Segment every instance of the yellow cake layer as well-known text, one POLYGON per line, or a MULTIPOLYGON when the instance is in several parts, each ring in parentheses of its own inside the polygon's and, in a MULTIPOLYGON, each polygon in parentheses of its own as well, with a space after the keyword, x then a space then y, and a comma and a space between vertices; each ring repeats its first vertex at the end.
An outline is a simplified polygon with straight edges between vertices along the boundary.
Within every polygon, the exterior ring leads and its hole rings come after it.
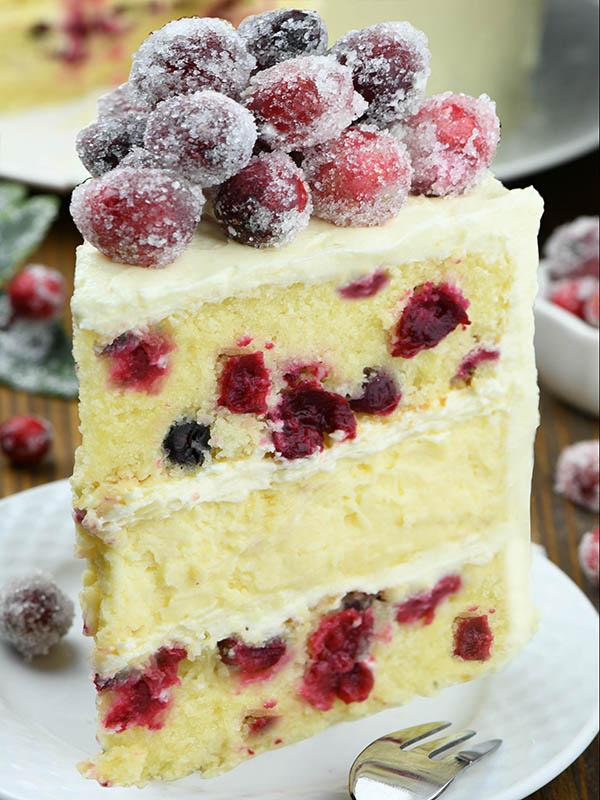
MULTIPOLYGON (((173 700, 160 731, 137 726, 116 734, 101 728, 99 738, 104 751, 94 762, 81 765, 86 774, 104 782, 123 784, 141 784, 155 777, 173 779, 198 769, 209 776, 227 769, 255 754, 308 737, 337 722, 356 719, 389 706, 407 702, 416 695, 430 695, 448 685, 473 679, 499 667, 526 642, 535 626, 527 577, 528 545, 524 542, 507 547, 485 564, 461 566, 462 589, 438 605, 433 623, 426 625, 422 621, 399 625, 394 618, 394 603, 419 591, 432 589, 428 583, 393 586, 394 602, 390 601, 384 584, 381 599, 375 602, 376 634, 365 659, 376 679, 367 701, 347 704, 337 699, 330 710, 320 711, 308 704, 298 693, 307 662, 306 641, 332 603, 323 602, 300 626, 291 621, 285 633, 290 657, 281 670, 267 680, 243 686, 214 650, 179 664, 180 685, 168 690, 173 700), (486 615, 494 638, 489 661, 466 661, 454 655, 453 633, 456 617, 486 615), (256 734, 248 731, 247 716, 272 715, 279 717, 271 726, 256 734)), ((111 692, 101 692, 98 711, 102 720, 114 698, 111 692)))

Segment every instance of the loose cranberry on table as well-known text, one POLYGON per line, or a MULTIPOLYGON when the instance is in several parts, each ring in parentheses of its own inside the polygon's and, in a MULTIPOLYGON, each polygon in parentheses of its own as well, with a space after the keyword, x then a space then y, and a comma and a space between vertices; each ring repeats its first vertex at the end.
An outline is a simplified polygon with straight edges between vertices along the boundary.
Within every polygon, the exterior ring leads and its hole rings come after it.
POLYGON ((598 440, 581 441, 567 447, 561 453, 557 463, 555 477, 555 488, 557 492, 573 502, 591 511, 598 512, 600 505, 600 455, 599 448, 600 444, 598 440))
POLYGON ((598 216, 592 217, 583 216, 558 227, 548 239, 544 247, 544 264, 549 274, 552 279, 587 277, 600 278, 600 258, 599 254, 600 246, 600 221, 598 216))
POLYGON ((600 580, 600 528, 598 527, 584 534, 579 545, 578 551, 579 559, 582 569, 587 578, 597 586, 600 580))
POLYGON ((367 127, 353 127, 343 131, 336 137, 322 144, 304 151, 303 169, 312 192, 315 214, 328 221, 341 226, 372 226, 381 225, 398 213, 408 198, 412 176, 412 168, 405 147, 390 134, 367 127))
POLYGON ((91 175, 97 177, 115 168, 134 148, 142 145, 148 117, 147 113, 131 111, 115 116, 101 118, 80 130, 76 138, 76 151, 82 163, 91 175))
POLYGON ((46 320, 54 318, 60 314, 65 300, 65 291, 64 280, 60 272, 42 265, 33 264, 26 267, 15 275, 8 284, 6 290, 13 313, 17 316, 29 319, 46 320))
POLYGON ((325 24, 317 12, 297 9, 280 9, 246 17, 237 28, 238 32, 244 40, 249 51, 255 57, 257 70, 263 70, 283 61, 303 55, 318 55, 326 53, 328 37, 325 24))
POLYGON ((18 466, 33 466, 40 462, 50 449, 52 442, 52 432, 50 424, 42 418, 33 416, 14 416, 0 424, 0 449, 11 463, 18 466))

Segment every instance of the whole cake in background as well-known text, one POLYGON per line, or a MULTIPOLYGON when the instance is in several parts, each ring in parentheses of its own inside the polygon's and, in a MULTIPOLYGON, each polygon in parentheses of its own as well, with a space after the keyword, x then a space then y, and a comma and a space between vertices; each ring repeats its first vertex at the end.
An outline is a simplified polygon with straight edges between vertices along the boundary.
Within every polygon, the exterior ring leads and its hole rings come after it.
POLYGON ((78 451, 73 486, 79 553, 88 560, 82 597, 86 634, 93 636, 101 754, 81 768, 103 784, 141 784, 153 778, 174 779, 196 770, 212 776, 258 753, 305 738, 338 721, 353 719, 498 669, 528 641, 536 621, 530 598, 529 494, 537 407, 532 316, 541 200, 533 189, 508 191, 488 173, 500 134, 493 101, 447 92, 425 99, 430 66, 426 36, 406 21, 373 25, 330 42, 320 15, 285 10, 247 19, 237 28, 213 18, 171 22, 148 38, 134 56, 129 82, 101 100, 98 119, 78 137, 78 153, 93 177, 74 191, 71 213, 87 241, 78 252, 73 308, 83 444, 78 451))

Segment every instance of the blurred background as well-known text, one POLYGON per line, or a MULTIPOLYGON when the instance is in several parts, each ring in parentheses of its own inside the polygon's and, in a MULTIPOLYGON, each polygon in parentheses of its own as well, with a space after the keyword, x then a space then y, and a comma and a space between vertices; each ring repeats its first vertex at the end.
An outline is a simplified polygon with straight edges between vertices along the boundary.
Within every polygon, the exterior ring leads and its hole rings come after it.
MULTIPOLYGON (((494 169, 510 188, 534 184, 547 203, 539 241, 544 255, 541 277, 543 289, 536 305, 536 348, 541 380, 541 424, 537 439, 532 509, 534 537, 597 604, 597 588, 587 578, 577 553, 581 537, 599 524, 594 513, 557 494, 553 489, 555 465, 563 448, 582 440, 598 440, 598 66, 598 0, 317 0, 293 3, 276 0, 0 0, 0 423, 15 415, 36 415, 49 421, 54 432, 51 454, 35 468, 13 467, 0 453, 0 497, 69 475, 78 441, 75 374, 70 352, 70 317, 67 303, 59 320, 16 320, 1 289, 9 279, 29 263, 42 264, 60 271, 65 280, 67 298, 72 287, 75 248, 81 240, 68 215, 69 190, 87 177, 74 152, 75 133, 95 117, 97 97, 127 79, 131 54, 149 32, 173 18, 194 15, 222 16, 237 24, 247 14, 290 5, 317 10, 326 21, 332 44, 344 31, 391 19, 406 19, 428 34, 432 55, 431 94, 450 89, 476 95, 485 92, 496 101, 504 132, 494 169), (573 266, 558 276, 552 261, 560 247, 545 246, 556 228, 584 216, 592 219, 561 234, 573 266), (592 253, 584 287, 563 282, 581 278, 581 264, 592 253)), ((531 797, 537 800, 583 800, 598 796, 598 742, 557 779, 531 797)))

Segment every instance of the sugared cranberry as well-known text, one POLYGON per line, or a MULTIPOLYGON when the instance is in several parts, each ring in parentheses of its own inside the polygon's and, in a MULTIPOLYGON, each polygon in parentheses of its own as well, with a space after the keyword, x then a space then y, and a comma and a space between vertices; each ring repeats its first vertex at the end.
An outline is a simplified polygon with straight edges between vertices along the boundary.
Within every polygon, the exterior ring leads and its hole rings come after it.
POLYGON ((549 238, 544 246, 545 266, 550 276, 555 279, 582 277, 586 276, 600 278, 599 251, 600 224, 598 216, 593 217, 580 217, 575 220, 557 228, 549 238))
POLYGON ((352 69, 355 88, 369 104, 365 119, 381 127, 393 121, 403 119, 417 111, 424 93, 430 72, 429 66, 430 56, 426 35, 406 22, 389 22, 376 24, 360 30, 350 31, 335 44, 331 51, 338 61, 352 69))
POLYGON ((228 236, 240 242, 256 247, 280 246, 289 242, 308 225, 312 208, 310 193, 302 172, 289 157, 282 153, 265 153, 251 159, 247 166, 220 187, 214 202, 214 212, 217 219, 224 227, 228 236))
POLYGON ((133 56, 130 82, 135 93, 152 107, 162 100, 174 96, 188 94, 205 89, 212 89, 234 98, 239 96, 255 66, 255 59, 248 51, 242 38, 229 23, 221 19, 192 17, 172 21, 150 35, 133 56))
POLYGON ((188 655, 183 647, 163 647, 148 661, 142 672, 134 671, 126 675, 107 678, 96 676, 95 683, 97 691, 111 691, 114 696, 103 721, 104 728, 120 732, 134 726, 143 726, 153 730, 159 730, 164 724, 164 714, 171 702, 170 688, 179 684, 178 665, 188 655))
POLYGON ((325 54, 328 38, 324 22, 316 12, 296 9, 280 9, 246 17, 238 27, 238 32, 244 40, 249 51, 255 57, 257 69, 263 70, 282 62, 299 56, 325 54))
POLYGON ((582 538, 578 549, 579 561, 583 571, 587 578, 593 583, 598 585, 600 578, 600 528, 597 527, 592 531, 585 533, 582 538))
POLYGON ((338 293, 345 299, 365 299, 374 296, 389 284, 389 275, 386 269, 378 269, 372 273, 338 288, 338 293))
POLYGON ((52 319, 60 314, 65 300, 65 289, 63 276, 58 271, 42 265, 33 264, 26 267, 17 273, 8 283, 6 290, 13 313, 23 318, 41 320, 52 319))
POLYGON ((300 693, 311 705, 320 710, 330 710, 336 697, 346 703, 363 701, 368 697, 374 682, 370 669, 360 659, 367 649, 373 632, 374 619, 372 609, 358 610, 353 607, 325 615, 322 619, 318 628, 310 635, 307 646, 309 661, 303 677, 300 693))
POLYGON ((399 624, 407 624, 421 621, 428 626, 433 621, 437 607, 444 600, 461 589, 462 581, 459 575, 448 575, 439 580, 430 591, 421 593, 407 599, 397 606, 395 618, 399 624))
POLYGON ((218 403, 234 413, 249 413, 262 414, 267 412, 267 398, 271 385, 269 371, 265 365, 263 355, 261 351, 253 353, 231 356, 226 359, 219 381, 219 396, 218 403))
POLYGON ((555 304, 581 319, 586 319, 586 311, 589 302, 594 302, 594 295, 597 299, 598 293, 598 280, 591 277, 579 277, 575 278, 567 278, 551 285, 548 294, 548 299, 555 304))
POLYGON ((500 357, 500 352, 494 348, 478 347, 467 354, 460 363, 454 379, 470 384, 473 377, 476 371, 479 366, 486 363, 490 364, 498 361, 500 357))
POLYGON ((82 235, 111 260, 133 265, 149 267, 163 266, 174 261, 190 242, 200 218, 202 206, 201 193, 193 191, 183 182, 165 170, 124 167, 115 169, 101 177, 83 183, 74 190, 71 202, 71 214, 82 235))
POLYGON ((271 417, 274 424, 273 441, 277 453, 284 458, 290 460, 306 457, 319 450, 323 450, 325 435, 340 431, 344 435, 344 439, 353 439, 356 434, 356 420, 348 402, 344 397, 336 393, 327 391, 316 382, 301 382, 282 393, 280 402, 271 417))
POLYGON ((152 393, 157 392, 170 367, 169 354, 174 350, 174 344, 168 336, 158 331, 151 330, 146 332, 129 331, 121 335, 102 350, 101 355, 109 358, 109 382, 116 387, 152 393))
POLYGON ((69 630, 73 621, 74 611, 73 603, 55 584, 49 577, 40 572, 31 575, 15 579, 6 585, 0 595, 0 640, 12 645, 16 650, 28 659, 34 656, 45 655, 69 630))
POLYGON ((363 127, 354 127, 343 131, 335 138, 306 151, 303 168, 312 193, 315 215, 341 226, 369 226, 380 225, 397 214, 407 199, 411 184, 412 170, 406 150, 390 133, 363 127))
POLYGON ((366 110, 366 103, 353 89, 351 71, 328 56, 305 56, 280 63, 253 76, 244 95, 246 105, 256 115, 260 138, 270 147, 286 151, 299 150, 318 144, 336 136, 366 110))
POLYGON ((247 644, 237 637, 229 637, 217 643, 221 661, 228 666, 236 669, 241 679, 247 682, 269 678, 272 674, 272 670, 280 664, 287 650, 285 642, 280 638, 276 637, 261 645, 251 645, 247 644))
POLYGON ((170 98, 164 101, 150 114, 144 136, 144 143, 147 150, 155 155, 158 164, 166 169, 173 169, 197 185, 207 187, 221 183, 241 170, 251 158, 256 138, 256 128, 253 117, 248 110, 232 99, 211 89, 187 95, 170 98))
POLYGON ((100 97, 97 102, 97 108, 99 117, 113 117, 132 112, 142 113, 148 110, 146 104, 137 97, 133 91, 129 83, 124 83, 100 97))
POLYGON ((142 145, 148 117, 145 113, 131 111, 120 115, 101 118, 80 130, 76 138, 76 151, 83 165, 93 177, 98 177, 117 167, 122 160, 127 156, 134 147, 142 145))
POLYGON ((467 311, 469 303, 458 288, 445 283, 436 285, 428 282, 417 287, 413 292, 403 310, 399 321, 396 326, 391 347, 392 355, 410 359, 424 350, 433 348, 459 326, 468 326, 470 322, 467 311))
POLYGON ((210 449, 209 443, 211 434, 209 426, 198 423, 192 420, 182 420, 173 424, 169 430, 163 441, 163 449, 168 462, 184 466, 202 466, 207 453, 210 449))
POLYGON ((41 461, 50 449, 52 442, 52 430, 49 422, 39 417, 29 416, 14 416, 0 424, 0 449, 12 464, 21 466, 28 465, 33 465, 41 461))
POLYGON ((486 95, 475 98, 460 94, 445 93, 427 99, 420 110, 401 125, 394 128, 394 132, 407 146, 414 170, 412 191, 417 194, 440 196, 460 194, 476 185, 493 159, 500 136, 500 127, 494 104, 486 95))
POLYGON ((567 447, 562 451, 557 463, 555 477, 555 488, 557 492, 576 504, 595 512, 599 511, 600 501, 600 466, 599 443, 598 439, 580 442, 567 447))
POLYGON ((364 368, 365 379, 362 384, 360 396, 349 399, 350 408, 356 412, 383 416, 391 414, 397 407, 402 397, 401 392, 394 378, 382 368, 364 368))
POLYGON ((280 717, 273 715, 247 715, 244 719, 244 724, 249 734, 254 735, 262 733, 271 728, 277 721, 280 717))
POLYGON ((484 661, 489 660, 494 637, 486 615, 459 617, 455 619, 454 632, 454 655, 466 661, 484 661))

